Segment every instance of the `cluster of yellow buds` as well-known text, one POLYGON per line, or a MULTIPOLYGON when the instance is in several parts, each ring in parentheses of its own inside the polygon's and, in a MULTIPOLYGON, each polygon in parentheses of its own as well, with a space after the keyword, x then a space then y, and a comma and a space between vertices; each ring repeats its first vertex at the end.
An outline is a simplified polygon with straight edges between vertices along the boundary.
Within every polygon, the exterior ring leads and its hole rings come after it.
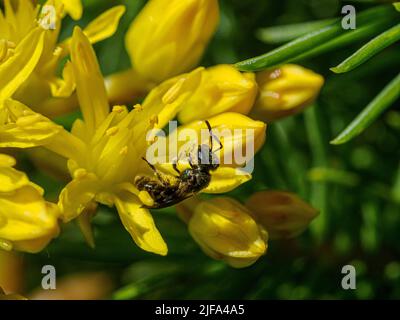
MULTIPOLYGON (((216 29, 219 19, 218 0, 202 0, 180 1, 150 0, 130 26, 125 39, 126 47, 132 62, 132 69, 107 77, 108 96, 111 101, 123 103, 143 94, 157 84, 169 78, 191 70, 199 61, 216 29)), ((179 114, 179 120, 183 123, 204 119, 225 112, 250 113, 253 118, 268 122, 298 113, 306 107, 311 105, 318 95, 324 81, 323 77, 310 70, 297 65, 290 64, 257 73, 242 73, 229 65, 219 65, 202 70, 202 80, 197 89, 179 114)))

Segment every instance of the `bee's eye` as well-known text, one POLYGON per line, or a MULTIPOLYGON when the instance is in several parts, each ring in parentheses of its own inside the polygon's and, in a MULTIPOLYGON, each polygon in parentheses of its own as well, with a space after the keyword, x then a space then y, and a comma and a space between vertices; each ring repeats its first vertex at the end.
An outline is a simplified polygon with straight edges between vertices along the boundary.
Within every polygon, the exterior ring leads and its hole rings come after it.
POLYGON ((182 173, 182 174, 181 178, 184 179, 185 179, 189 178, 190 174, 190 170, 184 170, 182 173))

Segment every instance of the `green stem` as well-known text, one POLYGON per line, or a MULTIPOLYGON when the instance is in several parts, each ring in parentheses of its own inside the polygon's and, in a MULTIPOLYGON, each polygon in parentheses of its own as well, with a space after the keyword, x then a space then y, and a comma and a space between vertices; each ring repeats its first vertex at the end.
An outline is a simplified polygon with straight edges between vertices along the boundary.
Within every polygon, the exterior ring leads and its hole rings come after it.
MULTIPOLYGON (((317 106, 309 107, 305 114, 305 122, 310 146, 313 158, 313 167, 323 167, 328 168, 328 159, 321 127, 321 122, 319 118, 317 106)), ((328 224, 328 207, 327 203, 328 195, 328 184, 324 181, 319 182, 313 182, 311 188, 311 202, 316 208, 320 210, 320 216, 311 224, 311 229, 320 242, 326 233, 328 224)))

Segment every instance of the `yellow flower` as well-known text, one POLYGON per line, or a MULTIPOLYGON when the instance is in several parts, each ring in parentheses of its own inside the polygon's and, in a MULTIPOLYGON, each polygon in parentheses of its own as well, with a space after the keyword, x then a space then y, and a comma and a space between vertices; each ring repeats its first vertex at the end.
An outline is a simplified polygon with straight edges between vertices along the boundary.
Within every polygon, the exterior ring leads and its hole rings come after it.
POLYGON ((250 73, 243 74, 236 70, 233 66, 227 65, 220 65, 203 70, 202 79, 197 89, 186 103, 182 111, 179 113, 178 118, 182 123, 187 123, 196 120, 203 120, 224 112, 235 112, 243 114, 247 114, 253 106, 257 93, 257 85, 254 78, 254 74, 250 73))
POLYGON ((296 195, 291 193, 278 191, 264 191, 253 194, 246 203, 246 207, 250 210, 259 223, 263 225, 267 230, 271 239, 291 238, 297 236, 305 230, 314 218, 318 216, 319 212, 296 195))
POLYGON ((216 28, 219 18, 218 0, 150 0, 131 25, 126 37, 126 46, 132 62, 133 68, 145 77, 158 83, 171 77, 190 70, 198 63, 208 43, 216 28))
POLYGON ((250 212, 236 200, 229 198, 213 198, 215 199, 200 202, 191 207, 192 215, 188 220, 188 225, 189 231, 192 236, 206 254, 215 259, 224 261, 233 267, 240 268, 249 266, 256 262, 262 255, 266 253, 267 247, 268 234, 252 217, 250 212))
MULTIPOLYGON (((154 174, 141 158, 145 156, 150 141, 146 141, 146 135, 153 129, 163 128, 181 109, 183 104, 200 82, 201 69, 192 72, 173 82, 168 81, 155 88, 144 101, 143 106, 138 105, 130 112, 124 106, 115 106, 110 112, 103 79, 93 50, 88 39, 78 27, 74 31, 71 46, 72 69, 77 86, 77 91, 83 118, 75 122, 71 133, 63 130, 48 142, 45 147, 68 159, 68 167, 73 179, 60 194, 59 205, 64 223, 78 218, 88 240, 92 242, 90 229, 88 225, 96 203, 100 203, 116 207, 122 222, 138 246, 145 250, 163 255, 167 254, 167 247, 156 227, 149 210, 144 208, 134 183, 136 176, 150 175, 154 174)), ((216 170, 210 186, 213 192, 229 190, 249 179, 249 175, 237 175, 234 167, 222 167, 216 170)), ((240 128, 240 123, 245 126, 259 126, 258 140, 263 140, 265 136, 265 124, 253 121, 240 114, 221 114, 217 120, 210 119, 211 124, 222 126, 225 121, 231 119, 234 126, 240 128)), ((227 148, 237 142, 240 135, 225 141, 227 148)), ((206 128, 205 123, 200 126, 197 122, 192 128, 199 131, 206 128)), ((245 139, 241 139, 240 144, 244 144, 245 139)))
MULTIPOLYGON (((56 73, 63 58, 68 55, 70 39, 66 39, 63 43, 58 43, 58 39, 61 28, 61 21, 67 12, 75 19, 79 19, 82 14, 82 6, 80 0, 48 0, 42 10, 30 0, 15 0, 12 5, 10 0, 4 0, 5 13, 0 15, 0 29, 1 33, 0 50, 0 63, 6 59, 13 59, 13 48, 39 27, 44 35, 44 46, 42 41, 31 41, 30 46, 42 46, 39 60, 36 64, 35 68, 23 85, 19 87, 14 96, 15 99, 48 116, 53 116, 65 113, 76 106, 76 99, 72 94, 75 89, 75 85, 71 70, 70 63, 65 65, 60 78, 56 73), (54 28, 42 28, 47 20, 54 23, 54 28), (44 15, 44 8, 55 8, 44 15)), ((122 6, 117 6, 105 12, 95 19, 84 30, 93 44, 112 35, 115 31, 120 18, 126 9, 122 6)))
POLYGON ((251 114, 252 117, 268 122, 284 117, 295 114, 301 111, 312 103, 318 95, 320 90, 323 86, 324 80, 322 76, 300 66, 289 64, 284 65, 277 69, 264 71, 256 74, 256 79, 260 89, 259 97, 251 114))
POLYGON ((38 186, 29 181, 25 174, 13 168, 15 161, 12 157, 6 155, 0 154, 0 248, 7 250, 12 249, 29 252, 37 252, 43 249, 58 233, 58 227, 57 220, 59 212, 57 206, 47 202, 43 199, 43 190, 38 186))
POLYGON ((36 146, 45 144, 50 138, 59 133, 61 127, 53 123, 45 117, 35 113, 20 102, 10 99, 18 89, 21 88, 30 76, 38 63, 43 50, 44 42, 44 31, 40 28, 35 28, 24 38, 20 42, 13 50, 12 55, 0 64, 0 147, 18 147, 23 148, 36 146))

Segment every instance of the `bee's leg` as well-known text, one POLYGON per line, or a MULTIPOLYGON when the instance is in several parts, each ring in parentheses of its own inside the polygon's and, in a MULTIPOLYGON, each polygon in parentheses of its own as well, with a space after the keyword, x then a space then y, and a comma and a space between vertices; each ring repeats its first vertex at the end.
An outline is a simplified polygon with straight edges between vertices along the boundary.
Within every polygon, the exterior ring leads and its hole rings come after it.
POLYGON ((153 165, 143 157, 142 158, 149 166, 154 172, 161 183, 162 182, 164 184, 168 183, 164 178, 162 174, 158 171, 154 165, 153 165))
POLYGON ((177 166, 177 161, 179 160, 175 159, 173 162, 173 168, 180 176, 181 173, 177 166))
POLYGON ((189 159, 188 159, 190 167, 193 169, 193 163, 191 154, 189 154, 189 159))
POLYGON ((209 146, 211 151, 213 151, 213 139, 214 139, 220 144, 219 149, 218 149, 213 152, 216 152, 222 149, 223 147, 222 143, 221 142, 218 138, 212 131, 211 125, 210 124, 208 120, 205 121, 205 122, 208 128, 209 134, 209 146))

